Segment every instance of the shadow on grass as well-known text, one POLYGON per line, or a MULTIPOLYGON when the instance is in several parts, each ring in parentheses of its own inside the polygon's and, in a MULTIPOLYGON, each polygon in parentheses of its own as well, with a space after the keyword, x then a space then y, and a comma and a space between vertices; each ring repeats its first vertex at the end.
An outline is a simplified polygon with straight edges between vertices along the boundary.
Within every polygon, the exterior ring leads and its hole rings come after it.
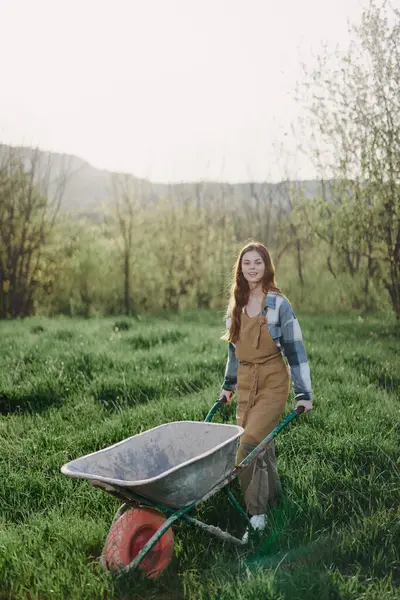
POLYGON ((42 333, 46 330, 45 329, 42 325, 36 325, 32 327, 31 326, 30 332, 35 335, 42 333))
POLYGON ((53 406, 61 406, 67 396, 66 391, 62 388, 50 388, 46 386, 40 386, 31 392, 22 394, 13 394, 0 392, 0 414, 5 415, 15 413, 40 413, 53 406))
POLYGON ((113 380, 109 382, 100 381, 92 386, 92 393, 96 401, 100 403, 105 409, 111 412, 122 408, 152 401, 168 394, 175 397, 179 397, 198 392, 208 387, 213 381, 213 374, 211 373, 207 376, 201 373, 188 377, 172 375, 167 378, 142 379, 130 382, 129 384, 119 383, 113 380))
POLYGON ((353 369, 361 373, 367 377, 371 383, 382 389, 393 391, 400 390, 400 376, 399 371, 395 372, 391 366, 383 363, 362 354, 343 359, 346 363, 353 369))
POLYGON ((137 571, 123 575, 114 574, 110 576, 110 590, 111 594, 107 598, 111 600, 182 600, 188 597, 185 592, 173 559, 173 562, 166 571, 155 580, 146 578, 142 573, 137 571))
POLYGON ((73 340, 73 339, 77 337, 76 332, 68 329, 63 329, 53 332, 52 334, 52 338, 58 341, 62 341, 69 342, 73 340))
POLYGON ((325 366, 329 365, 329 361, 321 352, 310 350, 308 350, 307 355, 308 359, 313 366, 319 365, 324 366, 325 366))
MULTIPOLYGON (((71 361, 66 363, 63 372, 63 380, 54 376, 40 384, 20 390, 18 386, 11 390, 0 390, 0 414, 4 415, 14 413, 41 413, 54 406, 61 406, 77 393, 86 392, 94 397, 97 402, 108 411, 113 412, 123 408, 149 402, 167 394, 176 397, 197 393, 212 384, 215 376, 212 369, 188 375, 180 374, 169 374, 165 376, 135 378, 127 382, 122 377, 118 378, 114 375, 110 378, 98 376, 101 367, 91 355, 78 355, 71 361)), ((110 370, 109 365, 103 365, 105 371, 110 370)))
POLYGON ((147 402, 161 397, 161 390, 159 385, 155 384, 141 382, 140 384, 131 384, 126 386, 113 383, 100 383, 98 388, 94 393, 94 397, 106 410, 113 411, 120 410, 121 408, 147 402))
MULTIPOLYGON (((400 339, 400 323, 395 322, 390 326, 384 326, 380 324, 365 324, 361 327, 351 327, 347 332, 347 337, 351 340, 356 340, 358 343, 365 342, 369 345, 373 344, 376 342, 383 342, 386 349, 389 348, 399 353, 398 346, 400 339)), ((343 337, 345 333, 345 325, 340 329, 343 337)))
POLYGON ((124 340, 133 350, 141 349, 146 350, 169 343, 176 343, 187 337, 187 335, 178 330, 170 330, 172 331, 158 332, 152 332, 145 335, 139 334, 129 337, 124 340))

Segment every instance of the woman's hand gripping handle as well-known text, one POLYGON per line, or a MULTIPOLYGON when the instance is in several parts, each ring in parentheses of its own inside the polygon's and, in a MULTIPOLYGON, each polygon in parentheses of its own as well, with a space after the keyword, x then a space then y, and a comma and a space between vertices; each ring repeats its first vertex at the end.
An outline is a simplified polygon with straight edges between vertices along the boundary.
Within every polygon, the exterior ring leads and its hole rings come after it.
POLYGON ((218 399, 218 402, 222 404, 230 404, 235 394, 235 392, 226 390, 222 390, 220 395, 218 399))

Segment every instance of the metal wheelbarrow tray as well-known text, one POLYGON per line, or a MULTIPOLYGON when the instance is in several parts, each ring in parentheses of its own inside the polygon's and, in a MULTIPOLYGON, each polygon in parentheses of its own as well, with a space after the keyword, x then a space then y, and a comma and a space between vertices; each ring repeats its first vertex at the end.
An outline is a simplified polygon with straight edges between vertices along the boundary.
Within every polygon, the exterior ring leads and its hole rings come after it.
POLYGON ((86 455, 64 465, 61 469, 62 473, 72 477, 89 479, 125 488, 155 502, 171 508, 181 508, 198 501, 212 488, 229 474, 234 468, 238 437, 244 432, 243 428, 236 425, 191 421, 180 421, 161 425, 128 438, 102 450, 86 455))

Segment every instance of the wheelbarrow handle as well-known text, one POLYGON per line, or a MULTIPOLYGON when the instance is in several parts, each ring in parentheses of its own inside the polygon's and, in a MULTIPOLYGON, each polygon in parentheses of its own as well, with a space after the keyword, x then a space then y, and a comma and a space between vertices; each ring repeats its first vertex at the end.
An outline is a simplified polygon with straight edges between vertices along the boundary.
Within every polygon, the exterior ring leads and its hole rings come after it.
POLYGON ((256 459, 258 455, 262 453, 274 437, 281 431, 292 421, 300 416, 305 410, 304 406, 299 406, 293 410, 272 430, 270 434, 255 447, 252 452, 246 456, 242 462, 236 467, 235 472, 240 470, 256 459))
MULTIPOLYGON (((204 422, 208 422, 212 421, 214 415, 218 408, 225 405, 228 401, 224 393, 222 391, 217 401, 211 408, 206 417, 204 422)), ((292 411, 292 419, 294 415, 296 417, 301 415, 305 410, 304 406, 300 405, 296 409, 292 411)), ((231 393, 234 395, 234 392, 231 393)))
MULTIPOLYGON (((223 392, 221 392, 219 397, 218 399, 211 408, 208 413, 204 421, 204 422, 208 422, 212 421, 214 415, 218 408, 225 405, 227 403, 227 399, 223 392)), ((232 392, 232 395, 234 395, 234 392, 232 392)))
MULTIPOLYGON (((213 495, 219 490, 225 487, 239 475, 243 469, 256 459, 265 449, 274 437, 292 421, 299 417, 304 411, 304 406, 299 406, 288 414, 275 428, 271 433, 254 448, 252 452, 245 457, 242 462, 235 467, 226 477, 210 490, 210 492, 203 497, 202 501, 206 500, 213 495)), ((216 402, 207 416, 206 421, 211 420, 213 412, 222 404, 216 402)))
MULTIPOLYGON (((217 403, 218 403, 222 405, 226 404, 229 401, 224 393, 224 391, 222 391, 217 401, 217 403)), ((234 396, 235 392, 231 391, 230 392, 230 399, 234 396)), ((226 391, 228 391, 227 389, 226 391)))

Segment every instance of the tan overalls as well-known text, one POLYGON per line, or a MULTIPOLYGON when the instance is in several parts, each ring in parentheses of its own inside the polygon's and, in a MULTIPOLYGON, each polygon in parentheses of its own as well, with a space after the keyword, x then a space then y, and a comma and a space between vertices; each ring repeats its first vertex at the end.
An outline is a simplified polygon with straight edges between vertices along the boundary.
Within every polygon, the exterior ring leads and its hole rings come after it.
MULTIPOLYGON (((236 356, 239 360, 237 379, 237 391, 238 395, 236 415, 238 424, 245 428, 237 454, 238 464, 276 427, 280 420, 290 391, 290 378, 288 368, 278 347, 269 333, 267 317, 262 314, 250 318, 244 309, 241 316, 240 336, 236 343, 236 356)), ((281 485, 277 470, 274 441, 272 441, 261 455, 240 474, 240 481, 248 513, 252 515, 265 513, 267 507, 277 505, 281 492, 281 485)))

